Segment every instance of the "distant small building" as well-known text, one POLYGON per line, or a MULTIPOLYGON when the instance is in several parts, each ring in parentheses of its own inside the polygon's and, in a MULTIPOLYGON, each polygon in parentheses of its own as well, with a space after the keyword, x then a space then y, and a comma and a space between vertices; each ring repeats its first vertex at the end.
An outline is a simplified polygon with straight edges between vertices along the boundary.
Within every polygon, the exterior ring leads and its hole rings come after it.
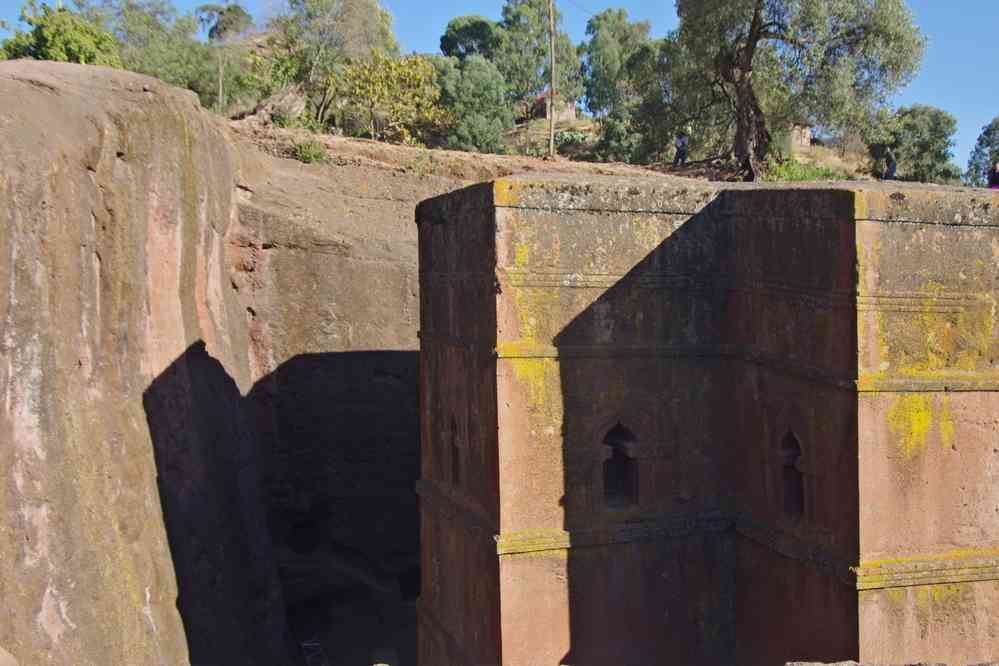
POLYGON ((791 140, 792 148, 803 147, 807 147, 812 145, 813 138, 813 130, 812 126, 805 124, 794 124, 791 129, 791 140))
MULTIPOLYGON (((577 111, 574 100, 566 100, 563 96, 556 92, 554 96, 554 118, 556 122, 562 122, 577 120, 577 111)), ((530 119, 547 119, 547 100, 550 92, 545 91, 534 99, 530 109, 530 119)))

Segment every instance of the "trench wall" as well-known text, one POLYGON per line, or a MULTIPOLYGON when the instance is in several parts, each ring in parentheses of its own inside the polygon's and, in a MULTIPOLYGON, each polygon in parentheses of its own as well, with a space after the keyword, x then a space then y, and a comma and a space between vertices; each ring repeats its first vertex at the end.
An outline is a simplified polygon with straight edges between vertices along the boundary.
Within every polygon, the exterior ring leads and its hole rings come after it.
POLYGON ((239 160, 219 126, 197 106, 195 98, 148 78, 103 68, 32 62, 5 62, 0 64, 0 323, 0 571, 0 647, 22 664, 85 664, 288 663, 283 606, 260 492, 258 443, 239 404, 252 382, 244 313, 229 284, 227 243, 236 221, 239 160))
MULTIPOLYGON (((307 165, 270 156, 237 139, 219 119, 200 109, 194 96, 133 73, 64 64, 20 61, 0 65, 0 169, 0 390, 0 504, 7 518, 0 522, 0 594, 7 612, 0 622, 0 650, 23 663, 282 663, 297 658, 284 607, 303 605, 322 628, 338 624, 314 609, 374 598, 368 624, 378 626, 378 604, 412 604, 419 585, 419 532, 415 481, 419 475, 416 235, 411 219, 416 201, 459 187, 455 179, 363 164, 307 165)), ((360 631, 326 649, 355 648, 367 658, 374 647, 391 647, 409 659, 412 647, 380 644, 397 639, 360 631)))

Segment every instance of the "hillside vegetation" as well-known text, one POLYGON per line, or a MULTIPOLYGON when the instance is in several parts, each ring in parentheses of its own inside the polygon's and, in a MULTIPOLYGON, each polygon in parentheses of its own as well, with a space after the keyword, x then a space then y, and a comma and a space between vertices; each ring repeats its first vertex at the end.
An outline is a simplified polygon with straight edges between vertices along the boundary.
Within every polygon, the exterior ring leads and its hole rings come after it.
MULTIPOLYGON (((287 0, 265 25, 257 25, 237 0, 201 5, 185 14, 167 0, 78 0, 76 10, 28 0, 18 25, 0 47, 0 57, 47 59, 120 67, 151 75, 196 92, 205 107, 231 117, 263 114, 279 128, 301 128, 320 135, 362 138, 391 143, 487 153, 541 156, 547 152, 547 122, 536 112, 549 98, 558 112, 575 109, 579 118, 557 123, 557 154, 574 160, 629 163, 662 169, 674 159, 676 142, 684 136, 691 165, 678 171, 703 169, 732 177, 773 179, 888 177, 923 182, 984 184, 989 167, 999 156, 999 133, 986 130, 965 173, 951 162, 956 120, 946 111, 922 103, 894 110, 888 103, 920 70, 926 43, 905 0, 837 0, 821 4, 798 0, 675 0, 679 28, 663 36, 653 36, 648 21, 632 21, 624 9, 608 9, 590 17, 583 42, 574 44, 554 12, 556 79, 552 90, 549 69, 548 0, 505 0, 498 21, 475 15, 456 16, 439 37, 440 53, 402 55, 389 14, 377 0, 287 0), (855 146, 849 151, 801 150, 792 157, 781 146, 781 138, 798 125, 811 127, 833 143, 855 146)), ((304 147, 297 152, 306 161, 320 156, 304 147)))

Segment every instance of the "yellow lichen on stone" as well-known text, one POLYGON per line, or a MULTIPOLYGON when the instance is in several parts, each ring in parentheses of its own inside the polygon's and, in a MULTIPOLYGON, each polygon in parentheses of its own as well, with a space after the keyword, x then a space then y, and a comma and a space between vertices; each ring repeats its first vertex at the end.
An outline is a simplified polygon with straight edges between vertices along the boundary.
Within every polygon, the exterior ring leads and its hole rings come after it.
MULTIPOLYGON (((963 584, 935 584, 916 588, 915 593, 915 609, 916 621, 920 625, 921 633, 925 635, 929 628, 934 615, 940 614, 945 617, 953 611, 966 605, 971 600, 964 598, 971 593, 963 584)), ((938 617, 937 622, 942 621, 938 617)))
POLYGON ((854 197, 854 219, 859 221, 868 219, 869 210, 868 209, 867 193, 857 190, 853 191, 854 197))
POLYGON ((549 385, 558 385, 558 365, 555 359, 551 358, 510 358, 516 379, 526 388, 531 407, 538 412, 546 412, 549 402, 547 393, 549 385))
POLYGON ((985 303, 963 304, 957 310, 940 307, 943 285, 930 281, 923 288, 922 310, 919 317, 906 322, 912 329, 904 340, 900 334, 895 342, 894 360, 900 374, 914 378, 930 378, 946 372, 960 371, 964 373, 987 369, 985 361, 989 356, 993 338, 994 320, 994 304, 985 303))
POLYGON ((526 243, 519 243, 515 249, 515 254, 514 263, 517 268, 524 268, 528 263, 530 256, 530 246, 526 243))
POLYGON ((891 604, 895 605, 903 605, 906 601, 906 589, 902 588, 892 588, 887 591, 886 597, 891 604))
POLYGON ((912 459, 925 451, 926 439, 932 424, 932 416, 931 397, 921 394, 903 394, 896 397, 887 415, 888 425, 895 439, 896 444, 905 459, 912 459))
POLYGON ((935 584, 917 588, 916 595, 916 600, 917 606, 928 609, 934 606, 938 606, 952 604, 960 600, 963 588, 958 584, 935 584))
POLYGON ((519 204, 521 184, 519 182, 509 179, 499 179, 494 182, 494 205, 497 207, 515 207, 519 204))
MULTIPOLYGON (((538 355, 550 348, 555 331, 547 323, 559 315, 559 288, 543 285, 514 283, 508 287, 506 293, 512 295, 517 331, 507 340, 497 342, 497 354, 510 360, 516 378, 523 386, 533 412, 550 415, 552 405, 558 402, 549 399, 549 392, 560 386, 557 359, 538 355)), ((544 259, 544 250, 539 244, 536 228, 530 224, 520 224, 518 220, 511 229, 512 261, 512 273, 524 275, 533 272, 539 260, 544 259)), ((513 200, 518 183, 500 180, 495 184, 497 201, 507 204, 513 200)))
POLYGON ((888 568, 899 565, 911 565, 928 564, 942 562, 956 562, 979 559, 990 559, 999 557, 999 547, 991 548, 973 548, 955 549, 941 553, 929 554, 915 554, 892 558, 865 561, 860 564, 859 569, 863 570, 883 568, 888 568))
POLYGON ((928 436, 935 424, 938 431, 941 445, 949 449, 953 444, 955 429, 949 396, 917 393, 896 395, 887 415, 887 421, 897 447, 905 459, 913 459, 925 450, 928 436))
MULTIPOLYGON (((860 391, 874 390, 885 378, 890 367, 888 359, 888 343, 886 339, 883 312, 872 303, 857 309, 857 339, 859 364, 857 386, 860 391), (873 330, 867 330, 872 323, 873 330)), ((870 289, 877 281, 881 243, 879 238, 875 237, 864 243, 858 243, 856 255, 857 271, 857 294, 859 298, 868 299, 876 296, 876 290, 870 289)), ((857 220, 862 219, 866 212, 866 202, 865 193, 857 192, 857 220)))

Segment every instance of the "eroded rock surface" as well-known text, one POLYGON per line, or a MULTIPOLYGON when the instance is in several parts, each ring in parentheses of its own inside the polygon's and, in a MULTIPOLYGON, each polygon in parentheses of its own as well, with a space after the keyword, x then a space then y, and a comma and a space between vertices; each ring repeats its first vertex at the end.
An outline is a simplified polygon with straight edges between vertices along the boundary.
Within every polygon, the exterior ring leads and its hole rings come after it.
POLYGON ((419 585, 419 531, 414 481, 419 475, 416 202, 484 178, 531 169, 632 174, 631 167, 575 164, 430 151, 327 138, 331 163, 304 165, 257 150, 268 141, 245 122, 230 126, 200 109, 194 96, 143 76, 102 68, 20 61, 0 63, 0 517, 0 648, 21 664, 282 664, 301 659, 290 639, 321 638, 329 658, 365 660, 389 650, 407 662, 413 648, 413 600, 419 585))
POLYGON ((227 251, 237 215, 237 156, 219 124, 199 108, 194 97, 149 78, 101 68, 21 61, 0 63, 0 356, 0 598, 5 612, 0 623, 0 644, 23 664, 181 664, 192 663, 287 664, 283 610, 253 458, 256 435, 233 408, 250 388, 249 333, 244 309, 231 285, 227 251))
POLYGON ((413 480, 418 476, 416 202, 463 185, 459 177, 410 172, 383 164, 305 165, 267 155, 230 133, 223 122, 198 108, 194 96, 143 76, 100 68, 21 61, 0 63, 0 345, 0 512, 0 596, 9 612, 0 623, 0 645, 23 664, 280 664, 289 660, 285 604, 291 607, 298 639, 336 623, 347 633, 327 653, 347 647, 365 656, 382 647, 410 653, 412 621, 405 608, 419 581, 418 524, 413 480))
POLYGON ((281 576, 296 635, 324 634, 323 626, 349 627, 345 634, 327 634, 328 652, 346 650, 344 658, 366 659, 392 634, 393 647, 402 655, 412 654, 415 616, 412 607, 419 579, 418 516, 414 483, 419 474, 417 323, 419 310, 414 208, 420 200, 462 186, 458 179, 414 173, 373 165, 307 165, 265 155, 242 145, 246 163, 240 180, 239 235, 233 237, 234 266, 233 285, 246 309, 250 334, 250 356, 255 383, 248 397, 264 441, 269 513, 281 576))

